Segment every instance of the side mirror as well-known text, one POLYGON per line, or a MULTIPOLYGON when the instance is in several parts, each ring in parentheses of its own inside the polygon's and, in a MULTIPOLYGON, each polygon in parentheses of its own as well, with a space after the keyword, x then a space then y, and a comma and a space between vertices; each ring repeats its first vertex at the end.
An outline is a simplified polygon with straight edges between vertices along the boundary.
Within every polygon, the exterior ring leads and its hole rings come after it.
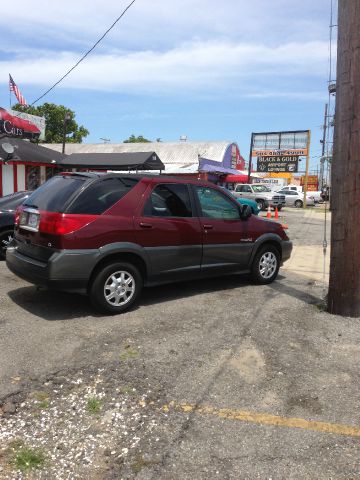
POLYGON ((251 207, 248 205, 243 204, 240 208, 240 218, 243 220, 247 220, 252 214, 251 207))

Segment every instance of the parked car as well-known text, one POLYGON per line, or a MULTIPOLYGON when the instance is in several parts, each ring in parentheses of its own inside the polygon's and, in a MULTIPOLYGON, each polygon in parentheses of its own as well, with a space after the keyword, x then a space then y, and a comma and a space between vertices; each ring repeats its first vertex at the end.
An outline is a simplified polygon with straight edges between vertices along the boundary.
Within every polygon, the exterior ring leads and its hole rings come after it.
MULTIPOLYGON (((303 188, 304 187, 300 186, 286 185, 288 186, 283 187, 279 190, 276 191, 279 193, 284 193, 284 194, 290 190, 290 191, 294 191, 298 193, 302 198, 303 194, 303 188)), ((317 203, 323 202, 322 195, 321 197, 322 192, 320 191, 314 191, 308 190, 307 192, 307 196, 309 197, 313 197, 316 204, 317 203)))
POLYGON ((251 213, 255 215, 258 215, 261 210, 258 205, 258 203, 254 200, 246 198, 241 197, 237 197, 232 193, 234 192, 225 188, 227 187, 221 187, 223 186, 219 187, 222 188, 227 192, 231 194, 241 205, 249 205, 251 209, 251 213))
POLYGON ((322 197, 322 192, 320 191, 308 191, 307 194, 308 194, 314 198, 315 203, 322 203, 324 201, 322 197))
POLYGON ((267 185, 259 184, 237 184, 233 193, 236 197, 241 198, 246 198, 250 199, 255 200, 261 210, 266 210, 269 206, 275 209, 277 207, 279 212, 284 205, 285 207, 285 196, 272 191, 267 185))
POLYGON ((22 191, 12 194, 6 195, 0 198, 0 260, 4 260, 8 244, 12 241, 14 233, 15 209, 26 199, 27 199, 32 192, 30 191, 22 191))
POLYGON ((303 191, 303 187, 302 186, 294 185, 289 184, 276 191, 280 193, 281 192, 284 190, 290 190, 298 192, 300 195, 303 191))
POLYGON ((36 190, 16 212, 15 237, 7 251, 6 260, 8 268, 18 276, 36 285, 42 285, 61 290, 87 293, 95 306, 108 313, 121 313, 132 306, 145 286, 237 272, 250 272, 254 281, 260 284, 270 283, 276 278, 280 265, 290 257, 292 244, 280 224, 252 215, 249 206, 241 205, 229 194, 212 184, 163 176, 86 173, 68 173, 57 174, 36 190))
POLYGON ((251 209, 251 213, 255 215, 258 215, 261 210, 258 204, 255 200, 250 200, 252 199, 234 197, 240 204, 241 205, 248 205, 251 209))
MULTIPOLYGON (((303 193, 299 193, 293 190, 288 190, 282 189, 281 192, 285 196, 286 202, 286 206, 293 206, 297 208, 302 208, 303 206, 303 199, 304 201, 303 193)), ((314 206, 315 202, 314 197, 310 194, 313 192, 308 192, 306 198, 306 205, 309 206, 314 206)))

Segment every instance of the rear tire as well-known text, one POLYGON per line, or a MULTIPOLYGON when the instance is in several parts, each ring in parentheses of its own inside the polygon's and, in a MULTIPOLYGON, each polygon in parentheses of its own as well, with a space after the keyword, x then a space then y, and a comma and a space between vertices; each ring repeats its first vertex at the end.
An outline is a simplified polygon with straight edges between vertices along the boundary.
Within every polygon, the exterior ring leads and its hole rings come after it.
POLYGON ((302 208, 303 206, 303 202, 300 200, 296 200, 294 204, 295 207, 298 208, 302 208))
POLYGON ((258 284, 268 284, 274 281, 277 276, 280 266, 280 256, 279 252, 276 247, 270 245, 266 245, 261 247, 255 256, 252 264, 251 275, 254 282, 258 284))
POLYGON ((8 245, 12 240, 14 236, 14 231, 12 230, 7 230, 0 233, 0 260, 5 260, 7 247, 8 245))
POLYGON ((91 301, 95 308, 105 313, 112 314, 119 314, 124 312, 132 307, 140 295, 143 285, 143 279, 138 269, 133 264, 125 262, 118 262, 106 265, 97 272, 90 286, 89 293, 91 301))

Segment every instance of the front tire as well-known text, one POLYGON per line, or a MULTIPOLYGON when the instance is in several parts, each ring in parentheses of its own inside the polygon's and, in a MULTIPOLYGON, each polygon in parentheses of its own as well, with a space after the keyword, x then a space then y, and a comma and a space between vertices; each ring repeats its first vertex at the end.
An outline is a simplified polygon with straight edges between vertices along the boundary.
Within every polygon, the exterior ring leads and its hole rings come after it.
POLYGON ((265 202, 262 200, 256 200, 256 202, 258 205, 260 211, 263 211, 265 208, 265 202))
POLYGON ((294 204, 295 207, 298 208, 302 208, 303 206, 303 202, 300 200, 296 200, 294 204))
POLYGON ((13 239, 14 235, 14 231, 12 230, 7 230, 0 233, 0 260, 5 260, 6 255, 6 251, 9 244, 13 239))
POLYGON ((106 265, 97 272, 93 280, 89 290, 89 294, 94 307, 103 312, 111 314, 120 314, 131 308, 138 298, 142 289, 143 284, 143 280, 139 271, 133 264, 125 262, 118 262, 106 265))
POLYGON ((274 281, 277 276, 280 266, 280 256, 279 252, 276 247, 270 245, 266 245, 268 246, 261 247, 255 256, 252 266, 251 273, 252 278, 256 284, 268 284, 274 281))

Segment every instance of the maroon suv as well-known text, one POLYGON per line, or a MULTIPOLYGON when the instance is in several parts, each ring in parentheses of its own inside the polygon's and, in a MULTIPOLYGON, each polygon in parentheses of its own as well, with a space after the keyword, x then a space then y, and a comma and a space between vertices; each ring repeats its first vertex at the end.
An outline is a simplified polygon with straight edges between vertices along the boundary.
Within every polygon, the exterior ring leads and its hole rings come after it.
POLYGON ((43 285, 61 290, 87 293, 96 307, 111 313, 120 313, 131 307, 138 297, 143 286, 235 272, 250 272, 257 283, 271 283, 276 277, 281 263, 290 257, 292 245, 280 224, 253 216, 248 205, 241 205, 229 194, 212 184, 163 176, 83 173, 63 173, 52 178, 35 191, 17 211, 15 222, 15 237, 7 252, 6 259, 9 269, 20 277, 36 285, 43 285))

